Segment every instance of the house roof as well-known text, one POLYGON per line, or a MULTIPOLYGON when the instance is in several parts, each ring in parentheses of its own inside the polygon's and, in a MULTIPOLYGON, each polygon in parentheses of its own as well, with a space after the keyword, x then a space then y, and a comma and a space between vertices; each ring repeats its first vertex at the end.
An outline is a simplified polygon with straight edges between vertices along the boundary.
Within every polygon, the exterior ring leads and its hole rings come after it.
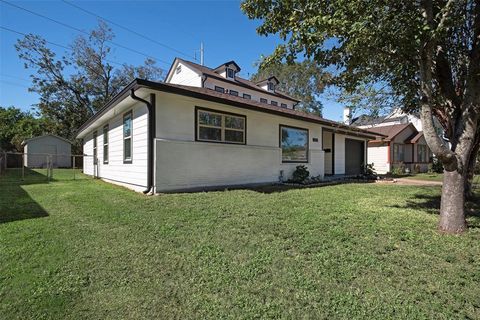
POLYGON ((369 127, 369 131, 374 132, 387 137, 383 140, 390 141, 394 139, 394 138, 408 127, 414 125, 410 123, 405 123, 407 124, 400 124, 385 126, 381 126, 370 128, 369 127))
POLYGON ((422 136, 423 138, 423 131, 421 131, 414 133, 414 134, 405 140, 405 141, 410 143, 414 143, 418 142, 418 141, 422 136))
POLYGON ((224 63, 216 68, 212 70, 216 71, 219 70, 223 70, 228 66, 233 64, 239 72, 240 70, 241 72, 241 68, 240 67, 235 61, 231 60, 231 61, 224 63))
POLYGON ((62 137, 55 135, 51 134, 48 134, 40 136, 30 138, 23 141, 21 144, 23 146, 32 141, 37 140, 41 138, 48 137, 53 137, 62 140, 67 143, 72 144, 72 142, 62 137))
POLYGON ((369 139, 384 135, 367 130, 345 125, 341 123, 325 119, 321 117, 299 111, 266 104, 251 100, 215 91, 210 89, 157 82, 139 79, 135 79, 84 124, 77 130, 77 137, 93 122, 115 106, 119 102, 129 96, 131 90, 135 90, 141 88, 151 89, 205 100, 229 105, 250 110, 279 115, 285 117, 311 122, 333 127, 336 132, 352 135, 360 136, 369 139))
POLYGON ((353 119, 351 124, 355 126, 359 126, 378 125, 378 124, 392 122, 399 121, 403 120, 406 116, 392 118, 388 116, 376 116, 362 115, 358 117, 353 119))
MULTIPOLYGON (((176 60, 178 60, 192 68, 207 76, 227 83, 233 83, 240 86, 263 93, 264 94, 286 99, 297 103, 301 101, 290 96, 285 93, 279 91, 271 92, 267 91, 260 87, 255 83, 249 80, 236 76, 235 75, 235 79, 226 79, 214 71, 222 66, 217 67, 216 69, 212 69, 208 67, 186 60, 180 58, 176 58, 167 74, 167 77, 170 73, 176 60)), ((233 61, 226 63, 234 63, 233 61)))

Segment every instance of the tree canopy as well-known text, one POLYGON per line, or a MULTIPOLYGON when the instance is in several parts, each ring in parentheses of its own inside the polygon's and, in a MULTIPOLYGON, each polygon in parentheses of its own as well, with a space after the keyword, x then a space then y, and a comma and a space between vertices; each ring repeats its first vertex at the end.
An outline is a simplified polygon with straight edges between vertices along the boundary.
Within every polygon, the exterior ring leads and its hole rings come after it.
POLYGON ((40 100, 37 107, 41 115, 55 124, 54 133, 69 139, 73 139, 77 128, 78 128, 126 85, 135 78, 156 80, 161 77, 163 70, 155 65, 155 61, 147 58, 144 65, 138 66, 114 63, 111 59, 113 53, 109 43, 114 37, 112 30, 104 22, 99 22, 98 27, 90 32, 89 36, 80 36, 75 39, 68 50, 60 57, 49 47, 47 41, 38 35, 30 34, 17 42, 16 47, 20 57, 24 62, 25 68, 32 69, 32 85, 30 90, 40 95, 40 100))
POLYGON ((322 116, 323 104, 319 101, 318 96, 322 93, 329 76, 323 69, 313 62, 309 60, 304 61, 291 63, 280 63, 264 65, 260 62, 258 63, 259 69, 251 78, 252 81, 260 81, 274 75, 281 83, 276 87, 281 91, 301 101, 295 108, 302 111, 322 116))

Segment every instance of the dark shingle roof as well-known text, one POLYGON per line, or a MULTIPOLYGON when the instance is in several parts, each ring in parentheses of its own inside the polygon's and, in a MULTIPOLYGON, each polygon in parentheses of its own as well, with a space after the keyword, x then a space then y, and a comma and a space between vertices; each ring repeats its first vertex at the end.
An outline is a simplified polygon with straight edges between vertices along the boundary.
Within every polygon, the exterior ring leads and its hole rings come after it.
POLYGON ((412 124, 408 123, 405 123, 407 124, 399 124, 387 126, 379 126, 377 127, 369 128, 369 131, 372 132, 377 133, 388 137, 384 140, 391 140, 393 139, 400 133, 409 126, 412 124))

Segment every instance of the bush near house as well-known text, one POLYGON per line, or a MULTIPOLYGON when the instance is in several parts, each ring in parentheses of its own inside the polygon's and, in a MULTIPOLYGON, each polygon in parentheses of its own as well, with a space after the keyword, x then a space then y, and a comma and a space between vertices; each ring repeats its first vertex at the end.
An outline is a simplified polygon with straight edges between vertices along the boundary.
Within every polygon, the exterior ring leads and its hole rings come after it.
POLYGON ((55 182, 47 184, 30 181, 5 183, 0 176, 0 312, 2 319, 150 319, 155 318, 206 319, 297 318, 360 319, 425 319, 480 319, 480 276, 480 230, 479 201, 470 205, 468 223, 473 227, 463 236, 440 236, 436 229, 440 188, 369 184, 350 184, 268 193, 252 190, 164 195, 149 197, 96 180, 67 180, 70 175, 58 175, 55 182))

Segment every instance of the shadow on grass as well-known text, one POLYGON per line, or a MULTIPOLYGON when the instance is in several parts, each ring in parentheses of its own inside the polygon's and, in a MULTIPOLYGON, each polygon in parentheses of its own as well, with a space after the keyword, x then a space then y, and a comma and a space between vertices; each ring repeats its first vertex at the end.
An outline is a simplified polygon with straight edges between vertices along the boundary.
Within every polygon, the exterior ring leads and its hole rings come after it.
POLYGON ((47 183, 47 177, 36 170, 25 169, 25 176, 24 180, 20 180, 22 175, 18 176, 18 172, 14 171, 7 171, 6 175, 0 177, 0 224, 10 222, 28 219, 40 218, 48 216, 48 213, 23 189, 22 185, 43 184, 47 183))
MULTIPOLYGON (((406 204, 402 206, 400 205, 391 206, 397 208, 407 208, 414 209, 420 211, 424 213, 433 214, 439 214, 440 207, 440 203, 441 195, 435 195, 425 194, 421 193, 416 195, 413 199, 406 200, 406 204)), ((466 218, 474 218, 469 220, 469 228, 480 228, 480 190, 478 190, 472 199, 466 201, 466 218)))

